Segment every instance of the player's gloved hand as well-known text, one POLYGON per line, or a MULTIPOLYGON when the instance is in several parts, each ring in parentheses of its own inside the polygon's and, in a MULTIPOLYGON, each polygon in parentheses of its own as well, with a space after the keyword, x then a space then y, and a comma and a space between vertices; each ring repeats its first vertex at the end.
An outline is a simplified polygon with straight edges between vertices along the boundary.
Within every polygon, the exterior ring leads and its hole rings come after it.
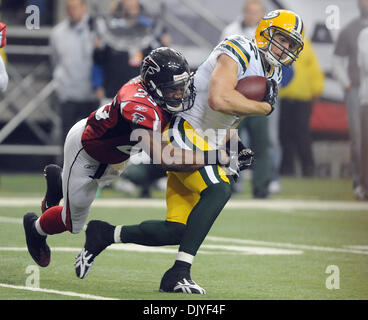
POLYGON ((254 152, 249 148, 244 148, 239 152, 238 157, 239 171, 241 171, 249 168, 252 164, 254 160, 254 152))
POLYGON ((237 154, 234 153, 230 155, 230 161, 228 166, 226 167, 227 175, 231 175, 236 183, 240 175, 239 161, 238 160, 237 154))
POLYGON ((271 105, 271 111, 266 115, 270 115, 273 111, 274 109, 273 105, 276 103, 278 94, 278 87, 277 82, 273 79, 268 79, 266 85, 267 86, 266 90, 266 94, 263 100, 271 105))
POLYGON ((237 148, 231 148, 231 144, 230 139, 226 145, 226 150, 229 156, 230 160, 227 169, 230 175, 232 175, 235 181, 236 182, 239 177, 241 171, 247 169, 252 165, 254 158, 254 152, 250 148, 246 148, 243 144, 240 139, 237 139, 236 144, 237 148))

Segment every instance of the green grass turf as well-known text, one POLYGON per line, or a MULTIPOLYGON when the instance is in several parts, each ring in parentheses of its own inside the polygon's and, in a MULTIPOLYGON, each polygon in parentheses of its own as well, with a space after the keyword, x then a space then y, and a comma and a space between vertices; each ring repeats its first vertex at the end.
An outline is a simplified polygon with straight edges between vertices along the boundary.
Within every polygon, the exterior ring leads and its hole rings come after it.
MULTIPOLYGON (((208 291, 206 296, 195 296, 159 293, 158 288, 162 273, 171 266, 175 258, 176 253, 148 253, 106 250, 97 259, 87 278, 82 281, 75 276, 73 263, 77 252, 53 252, 50 267, 40 269, 40 287, 122 299, 176 299, 213 300, 240 299, 277 299, 368 299, 368 255, 348 253, 305 250, 299 255, 248 255, 218 250, 218 254, 211 255, 198 253, 192 268, 192 277, 208 291), (328 276, 325 272, 328 265, 337 265, 340 271, 340 290, 328 290, 324 284, 328 276)), ((345 245, 368 245, 368 213, 363 211, 314 211, 298 210, 294 211, 240 210, 225 209, 214 224, 209 236, 225 237, 328 247, 341 248, 345 245)), ((0 282, 24 287, 27 276, 26 267, 35 264, 27 252, 0 251, 0 282)), ((161 219, 164 214, 164 209, 110 209, 94 208, 89 219, 103 219, 113 224, 130 224, 153 218, 161 219)), ((21 224, 13 223, 0 223, 0 247, 25 247, 25 241, 21 224)), ((77 298, 46 293, 32 292, 0 287, 0 299, 79 299, 77 298)), ((77 235, 66 233, 47 238, 50 247, 65 247, 82 248, 84 241, 84 232, 77 235)), ((38 208, 9 208, 1 207, 0 216, 6 217, 21 218, 26 210, 38 210, 38 208)), ((205 244, 215 244, 206 239, 205 244)))
MULTIPOLYGON (((169 253, 121 251, 106 250, 97 259, 87 278, 83 280, 78 279, 74 272, 74 259, 77 252, 52 251, 52 263, 46 268, 40 268, 40 287, 50 289, 124 299, 177 300, 220 300, 309 299, 368 299, 368 255, 355 253, 322 251, 303 249, 303 253, 298 255, 247 255, 240 252, 201 248, 192 267, 192 278, 207 290, 207 296, 171 294, 160 293, 158 289, 161 276, 172 264, 176 256, 176 246, 174 252, 169 253), (327 290, 325 283, 328 276, 325 272, 328 265, 337 265, 340 272, 340 290, 327 290), (207 250, 217 254, 204 254, 207 250)), ((335 248, 340 249, 348 245, 368 246, 368 211, 273 210, 225 209, 216 221, 209 236, 335 248)), ((281 182, 283 191, 280 195, 273 195, 273 199, 353 200, 350 180, 282 178, 281 182)), ((15 175, 3 174, 0 178, 0 198, 30 197, 41 200, 44 194, 45 182, 42 174, 15 175)), ((26 251, 0 251, 0 283, 24 286, 29 275, 26 271, 27 267, 35 264, 26 251)), ((164 219, 166 209, 122 208, 93 208, 89 219, 102 219, 114 224, 134 224, 146 219, 164 219)), ((0 247, 26 247, 22 223, 0 221, 0 247)), ((51 293, 33 292, 0 287, 0 300, 9 299, 35 300, 52 299, 81 299, 51 293)), ((83 248, 85 232, 75 235, 67 233, 48 237, 48 242, 51 248, 62 247, 83 248)), ((0 219, 4 217, 21 219, 28 210, 39 214, 39 207, 22 207, 14 208, 0 207, 0 219)), ((102 199, 127 197, 112 189, 105 188, 102 192, 102 199)), ((234 194, 234 199, 251 199, 250 181, 246 180, 244 194, 234 194)), ((256 245, 211 241, 207 239, 203 245, 226 245, 255 247, 256 245)), ((153 190, 154 198, 163 198, 164 192, 153 190)), ((281 248, 271 244, 267 247, 281 248)))
MULTIPOLYGON (((282 193, 277 195, 272 195, 271 198, 278 199, 304 199, 333 200, 354 200, 352 190, 352 183, 350 179, 338 179, 316 178, 300 179, 302 178, 281 178, 282 193)), ((27 196, 43 197, 45 190, 45 180, 41 171, 40 174, 0 174, 0 197, 14 197, 27 196)), ((120 197, 131 198, 133 196, 128 196, 111 188, 104 188, 101 195, 104 198, 120 197)), ((251 189, 250 180, 244 181, 245 189, 244 193, 234 194, 233 197, 237 199, 247 199, 251 198, 251 189)), ((153 189, 152 192, 153 197, 157 198, 164 197, 164 192, 153 189)))

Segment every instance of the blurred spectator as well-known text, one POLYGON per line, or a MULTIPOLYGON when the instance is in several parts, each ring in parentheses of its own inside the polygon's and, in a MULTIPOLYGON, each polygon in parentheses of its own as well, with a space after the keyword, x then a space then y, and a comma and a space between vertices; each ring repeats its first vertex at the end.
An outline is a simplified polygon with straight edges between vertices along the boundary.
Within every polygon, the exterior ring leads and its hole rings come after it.
MULTIPOLYGON (((273 113, 269 117, 269 132, 270 146, 271 168, 271 181, 268 188, 270 194, 276 194, 281 193, 282 189, 280 181, 280 168, 282 155, 282 151, 279 137, 280 131, 280 124, 279 126, 280 118, 280 99, 278 99, 275 104, 273 113)), ((294 72, 293 66, 286 67, 282 66, 282 76, 281 87, 286 87, 291 80, 293 76, 294 72)))
POLYGON ((5 92, 7 88, 8 84, 8 80, 9 80, 7 72, 5 67, 6 57, 4 52, 2 48, 6 46, 6 26, 5 24, 0 22, 0 92, 5 92))
POLYGON ((357 199, 364 198, 364 190, 362 186, 361 175, 361 165, 360 161, 362 152, 361 145, 363 134, 361 123, 361 106, 359 98, 360 72, 357 61, 357 52, 358 44, 357 39, 359 34, 364 28, 368 26, 368 0, 357 0, 361 15, 349 23, 346 27, 341 30, 336 44, 332 63, 333 69, 333 73, 344 89, 348 119, 351 150, 353 189, 354 194, 357 199), (347 59, 348 67, 345 67, 347 59))
POLYGON ((4 18, 7 24, 22 24, 24 23, 25 11, 25 0, 4 0, 0 1, 0 9, 1 17, 4 18))
POLYGON ((268 190, 269 194, 278 194, 282 192, 282 187, 281 187, 279 171, 280 171, 281 158, 282 154, 281 145, 279 139, 279 130, 280 108, 280 103, 278 99, 274 106, 274 110, 271 115, 268 116, 268 121, 269 143, 269 155, 271 163, 271 173, 270 182, 268 186, 268 190))
POLYGON ((240 34, 245 36, 250 39, 253 39, 255 36, 255 32, 259 21, 265 14, 265 9, 263 5, 262 0, 246 0, 243 8, 242 15, 224 29, 221 35, 221 41, 228 36, 236 34, 240 34))
POLYGON ((50 39, 51 51, 52 49, 51 57, 53 68, 53 77, 56 87, 56 94, 59 102, 62 121, 62 141, 64 141, 69 129, 73 126, 75 122, 89 115, 98 105, 95 95, 92 89, 93 42, 93 30, 91 30, 91 20, 87 13, 87 9, 85 1, 81 0, 66 0, 66 7, 68 18, 60 23, 52 29, 50 39))
MULTIPOLYGON (((270 142, 268 128, 269 117, 259 116, 248 116, 240 122, 238 127, 239 135, 245 143, 254 151, 256 160, 252 166, 252 192, 254 198, 267 198, 269 194, 269 184, 271 180, 271 163, 269 151, 270 142)), ((246 0, 244 7, 242 17, 232 23, 225 28, 221 35, 221 40, 233 34, 241 34, 251 39, 255 38, 255 33, 258 23, 265 14, 265 9, 261 0, 246 0)), ((235 186, 235 192, 242 192, 243 182, 240 178, 238 182, 235 186)))
MULTIPOLYGON (((140 3, 139 0, 117 0, 112 3, 110 9, 110 14, 104 17, 99 17, 96 22, 96 26, 98 37, 95 43, 94 60, 95 64, 93 74, 93 86, 96 91, 96 95, 102 104, 109 103, 121 86, 132 78, 139 75, 140 67, 142 59, 153 49, 162 46, 169 46, 171 39, 169 35, 166 31, 161 20, 150 15, 140 3)), ((166 172, 162 170, 159 166, 149 167, 145 165, 141 165, 137 166, 130 163, 129 166, 120 179, 114 183, 113 187, 118 190, 128 194, 136 194, 138 186, 141 188, 140 197, 146 198, 150 197, 150 189, 157 179, 166 177, 166 172)))
MULTIPOLYGON (((280 139, 282 150, 282 159, 280 171, 282 175, 295 175, 295 161, 298 156, 300 163, 303 177, 310 177, 314 175, 314 158, 313 154, 311 133, 309 124, 314 102, 322 94, 324 86, 324 76, 311 43, 308 39, 304 39, 304 48, 300 55, 298 60, 293 64, 294 72, 293 77, 287 86, 279 90, 280 104, 280 139)), ((285 67, 282 72, 286 71, 285 67)))
POLYGON ((362 194, 356 199, 361 200, 368 200, 368 27, 362 30, 358 38, 358 63, 360 70, 360 93, 361 115, 362 140, 361 143, 361 178, 362 194))
POLYGON ((98 37, 95 42, 94 61, 96 65, 94 72, 94 83, 93 85, 99 99, 111 99, 124 83, 139 74, 139 70, 143 57, 147 55, 151 50, 160 46, 168 46, 170 43, 170 38, 162 26, 161 21, 157 21, 147 13, 138 0, 115 0, 111 6, 109 16, 97 18, 97 29, 98 37))

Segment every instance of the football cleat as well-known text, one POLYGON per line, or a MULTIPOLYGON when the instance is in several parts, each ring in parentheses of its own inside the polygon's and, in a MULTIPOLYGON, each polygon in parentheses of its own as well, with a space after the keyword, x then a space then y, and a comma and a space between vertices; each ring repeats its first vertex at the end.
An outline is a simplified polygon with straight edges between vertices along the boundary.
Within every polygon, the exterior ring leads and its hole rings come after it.
POLYGON ((28 251, 33 259, 39 266, 44 267, 48 266, 50 262, 50 258, 51 254, 50 249, 46 242, 47 236, 42 236, 38 234, 35 228, 35 222, 38 218, 36 214, 32 213, 27 213, 23 218, 23 223, 28 251))
POLYGON ((61 178, 62 169, 59 165, 51 164, 44 167, 44 175, 46 179, 47 187, 46 194, 42 201, 41 205, 41 209, 42 213, 51 207, 59 205, 60 200, 63 198, 62 185, 62 176, 61 178))
POLYGON ((189 272, 177 272, 173 269, 169 269, 164 275, 161 281, 160 288, 159 290, 162 292, 185 293, 190 294, 206 294, 206 291, 194 282, 190 277, 189 272))
POLYGON ((95 256, 94 255, 83 248, 81 252, 77 255, 75 264, 75 268, 77 276, 81 279, 85 278, 87 275, 94 261, 95 256))
POLYGON ((76 275, 81 279, 85 278, 90 270, 96 257, 108 246, 112 244, 112 240, 105 240, 109 239, 109 235, 111 232, 113 236, 114 227, 106 222, 97 220, 93 220, 88 223, 86 231, 86 239, 84 247, 81 252, 77 255, 75 263, 75 267, 76 275))

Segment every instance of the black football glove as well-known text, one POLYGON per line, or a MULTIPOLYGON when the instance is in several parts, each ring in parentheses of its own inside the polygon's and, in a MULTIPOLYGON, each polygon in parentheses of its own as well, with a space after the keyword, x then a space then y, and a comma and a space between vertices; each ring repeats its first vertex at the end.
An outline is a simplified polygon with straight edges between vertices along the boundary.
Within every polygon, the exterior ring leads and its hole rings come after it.
POLYGON ((266 115, 270 115, 273 111, 274 109, 273 105, 276 103, 278 94, 278 87, 277 82, 273 79, 268 79, 266 85, 266 94, 263 100, 271 105, 271 111, 266 115))
POLYGON ((252 164, 254 160, 254 152, 249 148, 245 148, 241 150, 238 155, 239 171, 241 171, 249 168, 252 164))

